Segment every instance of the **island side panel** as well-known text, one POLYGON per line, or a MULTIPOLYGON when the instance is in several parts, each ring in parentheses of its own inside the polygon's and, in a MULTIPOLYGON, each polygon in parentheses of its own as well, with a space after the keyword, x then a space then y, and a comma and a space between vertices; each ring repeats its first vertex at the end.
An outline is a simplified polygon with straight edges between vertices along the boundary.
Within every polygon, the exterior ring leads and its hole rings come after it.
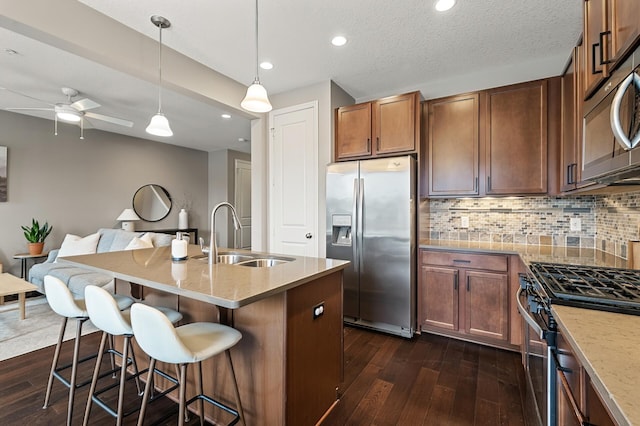
POLYGON ((342 380, 343 356, 342 284, 342 270, 287 291, 287 363, 286 367, 287 377, 287 425, 315 425, 332 408, 337 399, 337 388, 342 380), (314 318, 314 309, 323 306, 323 314, 314 318))

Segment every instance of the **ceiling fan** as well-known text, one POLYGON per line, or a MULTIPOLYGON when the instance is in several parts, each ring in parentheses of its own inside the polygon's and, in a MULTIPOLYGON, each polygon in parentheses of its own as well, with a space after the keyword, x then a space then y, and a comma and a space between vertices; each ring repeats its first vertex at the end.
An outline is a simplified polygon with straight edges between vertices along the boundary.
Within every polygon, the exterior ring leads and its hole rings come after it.
POLYGON ((6 110, 15 111, 21 110, 44 111, 52 111, 55 113, 54 118, 56 121, 56 135, 57 133, 57 120, 79 124, 83 128, 85 119, 94 119, 122 126, 132 127, 134 122, 118 118, 95 113, 88 111, 102 106, 91 99, 85 98, 72 102, 72 98, 76 97, 80 93, 76 90, 68 87, 62 87, 61 91, 67 98, 66 102, 57 103, 53 104, 48 102, 16 91, 6 88, 1 88, 12 93, 22 96, 50 105, 48 108, 31 107, 23 108, 6 108, 6 110))

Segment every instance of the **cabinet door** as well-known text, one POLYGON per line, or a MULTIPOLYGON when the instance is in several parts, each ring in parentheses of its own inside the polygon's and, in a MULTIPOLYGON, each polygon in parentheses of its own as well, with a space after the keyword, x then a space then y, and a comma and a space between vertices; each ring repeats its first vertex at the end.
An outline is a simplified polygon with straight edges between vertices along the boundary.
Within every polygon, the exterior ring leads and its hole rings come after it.
POLYGON ((337 108, 336 114, 335 156, 336 160, 347 159, 357 157, 368 156, 372 154, 371 137, 371 103, 364 103, 337 108))
POLYGON ((478 195, 479 139, 479 95, 476 93, 463 96, 457 96, 428 102, 428 153, 429 189, 428 194, 432 196, 457 195, 478 195))
POLYGON ((453 331, 459 330, 458 321, 458 303, 459 299, 458 295, 459 273, 458 269, 426 266, 422 266, 421 271, 419 295, 419 305, 420 325, 425 328, 432 327, 453 331))
POLYGON ((504 274, 467 270, 465 276, 465 330, 466 334, 502 341, 507 341, 509 336, 508 330, 509 318, 508 287, 508 276, 504 274))
POLYGON ((607 57, 607 44, 601 45, 601 41, 605 41, 607 25, 606 20, 606 0, 585 0, 584 7, 584 30, 583 34, 585 47, 585 72, 584 76, 585 92, 585 99, 589 97, 598 87, 603 80, 608 74, 608 70, 606 62, 607 57))
POLYGON ((487 195, 543 194, 547 192, 547 80, 540 80, 531 82, 489 90, 487 97, 487 117, 485 171, 487 176, 486 189, 487 195))
POLYGON ((609 0, 609 11, 611 18, 611 54, 612 61, 617 62, 623 59, 633 46, 640 35, 640 2, 637 0, 609 0))
POLYGON ((419 103, 418 92, 402 95, 389 97, 378 100, 373 103, 373 124, 374 150, 377 155, 401 153, 406 152, 415 152, 417 147, 419 131, 417 126, 419 114, 419 103))
POLYGON ((577 176, 577 161, 578 147, 576 130, 577 131, 576 101, 575 94, 577 75, 575 67, 577 51, 577 46, 573 51, 569 64, 562 78, 561 119, 561 159, 560 178, 561 186, 560 190, 563 192, 572 190, 576 188, 577 176))

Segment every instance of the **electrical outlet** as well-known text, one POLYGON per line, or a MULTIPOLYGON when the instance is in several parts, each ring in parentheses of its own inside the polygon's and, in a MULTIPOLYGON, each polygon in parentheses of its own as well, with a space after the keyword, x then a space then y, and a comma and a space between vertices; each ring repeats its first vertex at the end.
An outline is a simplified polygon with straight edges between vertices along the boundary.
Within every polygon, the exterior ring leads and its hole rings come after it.
POLYGON ((579 218, 570 218, 570 230, 573 231, 581 231, 581 219, 579 218))
POLYGON ((313 318, 314 320, 318 318, 324 314, 324 302, 321 302, 321 303, 317 305, 312 308, 313 312, 313 318))
POLYGON ((461 228, 469 228, 469 217, 465 216, 462 216, 461 219, 461 228))

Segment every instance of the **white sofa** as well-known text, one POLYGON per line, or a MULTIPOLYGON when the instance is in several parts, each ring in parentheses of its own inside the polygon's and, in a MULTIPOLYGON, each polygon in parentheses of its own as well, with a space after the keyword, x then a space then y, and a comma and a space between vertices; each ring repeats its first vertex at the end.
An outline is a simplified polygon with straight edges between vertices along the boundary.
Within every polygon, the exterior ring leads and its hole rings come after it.
MULTIPOLYGON (((29 281, 38 287, 38 291, 44 294, 44 275, 51 275, 60 279, 68 286, 74 297, 84 298, 84 290, 87 285, 97 285, 113 293, 115 283, 111 276, 65 263, 55 261, 58 255, 59 249, 51 250, 46 261, 32 266, 29 271, 29 281)), ((120 229, 98 229, 100 236, 96 248, 96 253, 124 250, 135 237, 141 237, 145 234, 149 234, 154 247, 170 245, 174 236, 170 234, 137 232, 131 232, 120 229)))

